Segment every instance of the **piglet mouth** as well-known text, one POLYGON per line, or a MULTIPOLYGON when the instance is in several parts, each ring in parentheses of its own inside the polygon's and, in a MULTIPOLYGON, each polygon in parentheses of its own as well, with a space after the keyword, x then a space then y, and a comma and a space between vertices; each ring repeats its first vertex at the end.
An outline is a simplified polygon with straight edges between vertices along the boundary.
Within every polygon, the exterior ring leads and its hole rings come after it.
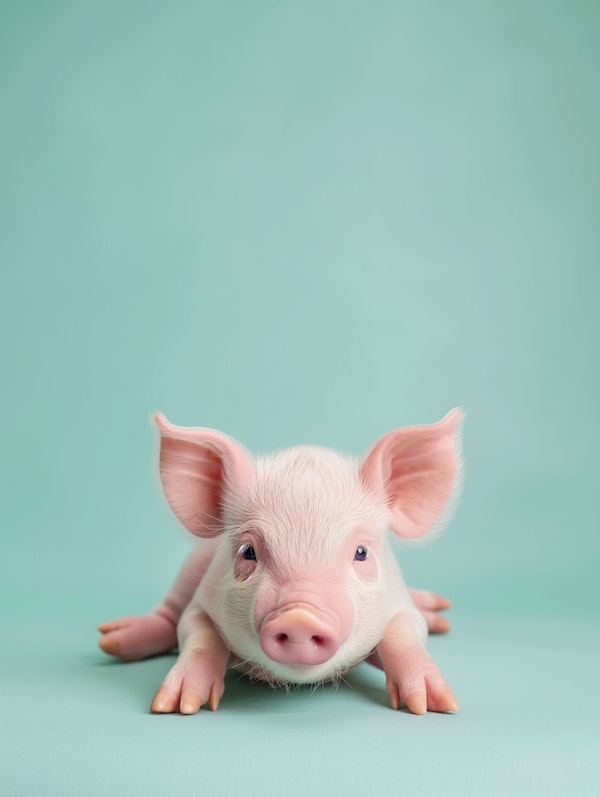
POLYGON ((337 652, 342 641, 339 627, 334 618, 310 605, 301 603, 293 603, 281 607, 267 615, 261 624, 259 640, 263 652, 273 661, 294 668, 304 668, 325 663, 337 652))

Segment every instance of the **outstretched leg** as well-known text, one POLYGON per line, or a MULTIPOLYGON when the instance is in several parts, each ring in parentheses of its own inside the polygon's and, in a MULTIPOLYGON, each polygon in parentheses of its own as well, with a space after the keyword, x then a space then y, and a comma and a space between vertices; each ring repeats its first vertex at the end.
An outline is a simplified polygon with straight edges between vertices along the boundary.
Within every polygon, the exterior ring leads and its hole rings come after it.
POLYGON ((196 545, 186 560, 175 582, 160 605, 146 615, 126 617, 103 623, 97 627, 103 635, 99 641, 100 648, 105 652, 126 661, 138 660, 169 651, 177 645, 177 625, 184 610, 191 600, 196 588, 207 570, 214 553, 215 545, 213 541, 202 541, 196 545))
POLYGON ((429 591, 418 589, 409 589, 411 597, 416 607, 426 619, 429 633, 446 633, 451 629, 448 620, 439 612, 451 608, 451 602, 446 598, 429 591))
POLYGON ((368 661, 384 669, 386 677, 386 689, 389 695, 392 708, 397 710, 403 703, 409 711, 415 714, 424 714, 428 711, 443 712, 458 711, 458 703, 454 695, 416 633, 410 616, 400 611, 387 626, 383 639, 368 661))
POLYGON ((207 702, 211 710, 216 710, 224 691, 224 676, 230 653, 209 617, 199 608, 192 604, 185 611, 179 624, 178 631, 180 652, 177 661, 167 675, 152 702, 150 710, 154 713, 171 713, 194 714, 207 702))

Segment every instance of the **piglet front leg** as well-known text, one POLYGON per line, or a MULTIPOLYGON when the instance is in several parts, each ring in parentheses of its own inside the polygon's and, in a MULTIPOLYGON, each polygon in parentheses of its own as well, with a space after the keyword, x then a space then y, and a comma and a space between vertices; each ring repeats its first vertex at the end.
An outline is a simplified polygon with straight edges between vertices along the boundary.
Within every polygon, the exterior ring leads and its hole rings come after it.
POLYGON ((216 710, 224 691, 224 676, 230 653, 211 620, 205 612, 191 604, 183 614, 178 629, 180 653, 176 662, 167 675, 151 704, 151 711, 155 713, 171 713, 194 714, 207 702, 211 710, 216 710))
POLYGON ((428 711, 443 712, 458 711, 458 703, 452 691, 445 681, 414 629, 410 616, 400 611, 387 626, 383 639, 377 648, 376 656, 371 662, 382 667, 386 675, 386 689, 389 695, 392 708, 397 710, 402 703, 414 714, 424 714, 428 711))

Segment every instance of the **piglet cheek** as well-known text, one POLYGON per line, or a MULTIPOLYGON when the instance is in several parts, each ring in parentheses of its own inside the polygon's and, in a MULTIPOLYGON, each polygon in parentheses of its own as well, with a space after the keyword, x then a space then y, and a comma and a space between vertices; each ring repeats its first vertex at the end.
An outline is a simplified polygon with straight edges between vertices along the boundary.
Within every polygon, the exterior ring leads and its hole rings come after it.
POLYGON ((374 583, 378 577, 378 568, 376 559, 373 555, 369 555, 365 561, 353 561, 353 570, 357 577, 362 581, 366 583, 374 583))
POLYGON ((256 561, 250 560, 246 560, 239 554, 234 563, 234 576, 239 581, 245 581, 252 575, 256 567, 256 561))

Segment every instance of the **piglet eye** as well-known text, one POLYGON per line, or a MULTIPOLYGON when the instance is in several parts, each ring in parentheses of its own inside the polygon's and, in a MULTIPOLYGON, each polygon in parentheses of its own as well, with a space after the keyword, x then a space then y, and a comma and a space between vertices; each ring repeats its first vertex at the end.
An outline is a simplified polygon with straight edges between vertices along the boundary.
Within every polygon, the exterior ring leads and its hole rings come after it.
POLYGON ((247 545, 243 547, 242 555, 245 560, 254 561, 257 559, 255 550, 252 545, 247 545))
POLYGON ((368 552, 366 547, 361 545, 357 547, 354 557, 354 561, 365 561, 367 558, 368 552))

